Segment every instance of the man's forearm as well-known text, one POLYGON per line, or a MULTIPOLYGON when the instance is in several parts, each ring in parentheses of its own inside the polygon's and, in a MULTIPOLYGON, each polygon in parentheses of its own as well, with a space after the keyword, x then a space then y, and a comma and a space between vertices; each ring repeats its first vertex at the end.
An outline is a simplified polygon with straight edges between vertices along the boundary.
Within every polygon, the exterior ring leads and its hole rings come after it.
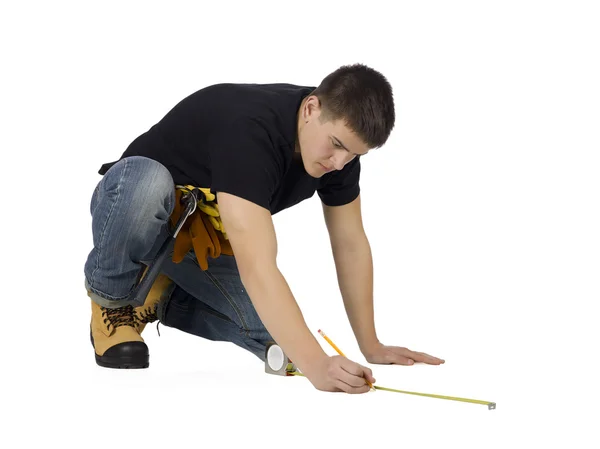
POLYGON ((242 276, 242 280, 246 288, 254 306, 261 320, 271 335, 289 358, 305 373, 310 370, 311 365, 321 358, 327 356, 308 328, 298 305, 284 277, 276 266, 267 268, 263 266, 242 276))
POLYGON ((347 315, 360 348, 363 352, 378 342, 374 322, 373 287, 373 266, 371 250, 368 240, 365 236, 358 240, 336 244, 332 246, 339 285, 347 315))

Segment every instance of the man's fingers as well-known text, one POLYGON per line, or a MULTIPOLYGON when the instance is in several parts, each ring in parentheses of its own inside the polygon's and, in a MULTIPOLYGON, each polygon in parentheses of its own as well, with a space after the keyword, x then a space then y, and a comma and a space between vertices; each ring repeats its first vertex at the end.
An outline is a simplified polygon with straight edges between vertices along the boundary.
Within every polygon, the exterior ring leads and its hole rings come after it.
POLYGON ((384 356, 386 362, 390 364, 409 365, 413 363, 413 359, 409 356, 414 353, 406 348, 400 347, 393 347, 387 346, 384 356))
POLYGON ((376 380, 373 376, 372 370, 371 369, 367 367, 363 367, 363 369, 365 376, 371 383, 375 383, 376 381, 376 380))
POLYGON ((341 390, 347 393, 352 394, 359 394, 368 392, 371 388, 366 384, 361 385, 363 386, 355 387, 346 383, 341 380, 337 380, 334 385, 341 390))
POLYGON ((417 361, 430 364, 440 364, 445 363, 445 360, 435 357, 425 353, 419 352, 416 352, 416 357, 419 357, 414 360, 417 361))
POLYGON ((410 365, 414 364, 414 360, 408 357, 401 356, 397 355, 394 362, 393 363, 397 364, 406 365, 410 365))
POLYGON ((363 375, 364 367, 363 367, 357 363, 350 360, 344 357, 340 357, 339 362, 339 366, 345 371, 350 374, 354 376, 362 377, 363 375))
POLYGON ((342 379, 347 383, 354 386, 362 386, 365 382, 365 378, 371 382, 375 382, 375 378, 373 377, 371 369, 346 359, 346 361, 340 364, 341 372, 342 379))
POLYGON ((422 352, 412 351, 406 348, 394 347, 391 352, 396 355, 394 363, 405 365, 411 365, 415 362, 425 363, 430 364, 434 364, 438 365, 444 363, 445 361, 422 352))
POLYGON ((338 379, 342 381, 346 384, 352 387, 363 387, 366 383, 363 374, 362 370, 360 370, 359 374, 354 374, 347 371, 341 366, 339 371, 337 375, 338 379))

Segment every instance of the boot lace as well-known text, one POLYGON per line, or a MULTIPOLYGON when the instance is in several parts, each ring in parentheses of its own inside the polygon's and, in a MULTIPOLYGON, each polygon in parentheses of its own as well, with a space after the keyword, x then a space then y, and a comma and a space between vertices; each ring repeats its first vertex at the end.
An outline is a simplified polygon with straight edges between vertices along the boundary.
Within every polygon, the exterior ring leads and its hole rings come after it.
POLYGON ((157 313, 157 309, 156 305, 153 307, 148 307, 140 312, 136 315, 136 320, 140 323, 142 324, 151 323, 157 320, 158 318, 157 313))
POLYGON ((108 308, 102 308, 102 314, 104 323, 109 327, 112 325, 113 329, 122 326, 135 326, 135 313, 134 308, 130 305, 119 308, 112 309, 108 308))
MULTIPOLYGON (((158 320, 157 311, 158 308, 156 304, 152 307, 148 307, 140 312, 138 312, 135 316, 136 321, 140 324, 145 324, 154 322, 158 320)), ((159 320, 157 323, 157 332, 160 337, 159 326, 160 322, 159 320)))

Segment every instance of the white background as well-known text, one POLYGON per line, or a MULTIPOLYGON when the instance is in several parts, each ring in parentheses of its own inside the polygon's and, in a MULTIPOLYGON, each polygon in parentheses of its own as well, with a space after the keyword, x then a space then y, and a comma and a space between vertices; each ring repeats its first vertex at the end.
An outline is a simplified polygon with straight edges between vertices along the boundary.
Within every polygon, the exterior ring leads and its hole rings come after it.
MULTIPOLYGON (((1 349, 2 365, 2 447, 101 447, 441 447, 599 447, 600 438, 591 426, 598 423, 598 349, 600 149, 599 16, 597 2, 520 1, 334 2, 313 2, 31 2, 5 2, 0 9, 2 198, 3 245, 1 349), (188 94, 216 82, 286 82, 314 86, 340 65, 362 62, 384 73, 394 88, 397 122, 388 144, 362 159, 363 217, 374 255, 376 324, 381 341, 446 358, 445 366, 372 366, 378 385, 405 390, 496 401, 496 411, 480 405, 380 391, 358 396, 319 392, 306 379, 268 376, 258 358, 230 344, 205 341, 170 328, 149 326, 144 335, 152 355, 148 370, 108 370, 96 366, 89 338, 90 303, 83 286, 83 266, 92 243, 89 203, 101 163, 117 160, 128 144, 188 94)), ((279 263, 313 332, 322 327, 352 360, 364 363, 343 310, 317 195, 311 199, 274 217, 280 246, 279 263)))

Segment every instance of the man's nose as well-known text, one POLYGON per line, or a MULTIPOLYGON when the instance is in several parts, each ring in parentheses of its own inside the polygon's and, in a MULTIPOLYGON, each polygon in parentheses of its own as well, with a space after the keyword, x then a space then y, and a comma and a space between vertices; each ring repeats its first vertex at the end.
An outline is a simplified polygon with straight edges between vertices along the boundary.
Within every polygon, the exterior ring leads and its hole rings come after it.
POLYGON ((342 170, 348 159, 347 154, 344 150, 336 153, 332 158, 333 165, 336 170, 342 170))

